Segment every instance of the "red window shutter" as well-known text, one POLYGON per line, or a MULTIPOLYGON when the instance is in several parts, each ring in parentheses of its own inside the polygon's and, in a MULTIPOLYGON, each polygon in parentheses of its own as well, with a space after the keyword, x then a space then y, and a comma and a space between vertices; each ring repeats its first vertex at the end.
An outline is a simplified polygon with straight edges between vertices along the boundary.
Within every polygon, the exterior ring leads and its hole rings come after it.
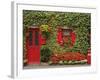
POLYGON ((71 33, 71 39, 73 46, 74 44, 76 39, 76 35, 75 32, 71 32, 70 35, 71 33))
POLYGON ((46 44, 46 40, 41 34, 40 36, 40 44, 42 45, 46 44))
POLYGON ((59 30, 57 32, 57 42, 60 44, 64 43, 63 42, 62 32, 63 31, 59 30))

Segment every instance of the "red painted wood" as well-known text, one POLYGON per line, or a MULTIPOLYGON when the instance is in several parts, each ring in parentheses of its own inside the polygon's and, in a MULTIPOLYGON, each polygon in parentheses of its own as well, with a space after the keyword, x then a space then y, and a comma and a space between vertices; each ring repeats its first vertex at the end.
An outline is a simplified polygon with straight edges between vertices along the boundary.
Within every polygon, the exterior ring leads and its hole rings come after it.
POLYGON ((39 44, 37 46, 35 43, 35 33, 36 35, 35 31, 38 31, 39 33, 39 29, 34 29, 36 28, 33 29, 33 28, 28 31, 32 31, 32 38, 33 36, 32 41, 32 45, 30 47, 29 42, 29 35, 26 40, 27 54, 28 64, 40 64, 40 35, 38 35, 39 44))
POLYGON ((58 27, 57 36, 57 40, 58 44, 63 44, 62 30, 59 28, 58 27))
POLYGON ((72 44, 73 46, 76 40, 76 36, 75 32, 72 32, 71 30, 70 35, 68 36, 63 36, 63 33, 61 29, 59 28, 58 27, 57 36, 57 40, 58 44, 63 44, 63 38, 66 43, 68 41, 68 37, 70 36, 72 44))
POLYGON ((41 45, 45 45, 46 44, 46 40, 42 35, 41 33, 40 38, 40 43, 41 45))
POLYGON ((72 44, 73 46, 76 40, 76 36, 75 32, 72 32, 70 33, 71 37, 72 44))
POLYGON ((88 49, 87 59, 87 63, 90 64, 91 64, 91 51, 92 50, 88 49))

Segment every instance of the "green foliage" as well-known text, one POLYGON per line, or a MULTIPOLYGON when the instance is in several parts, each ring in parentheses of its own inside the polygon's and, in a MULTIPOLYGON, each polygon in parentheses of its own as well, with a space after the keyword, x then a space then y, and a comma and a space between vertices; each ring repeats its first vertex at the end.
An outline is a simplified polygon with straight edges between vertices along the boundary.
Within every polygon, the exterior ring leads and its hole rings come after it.
POLYGON ((49 38, 50 34, 50 27, 47 25, 41 25, 40 28, 41 31, 43 36, 47 39, 49 38))
POLYGON ((49 60, 50 55, 52 54, 51 50, 47 47, 46 46, 42 46, 41 51, 41 61, 44 62, 48 62, 49 60))
POLYGON ((42 34, 42 36, 46 38, 47 40, 49 38, 50 34, 50 32, 43 31, 42 34))
POLYGON ((81 53, 87 53, 87 50, 89 46, 88 40, 88 36, 89 32, 88 34, 88 29, 84 27, 83 28, 81 24, 80 28, 77 29, 77 35, 76 42, 74 46, 75 49, 75 47, 80 50, 81 53))
MULTIPOLYGON (((87 53, 87 50, 89 46, 90 48, 90 44, 88 42, 89 38, 88 37, 89 31, 90 33, 91 21, 91 14, 89 13, 77 13, 73 12, 75 13, 71 12, 56 12, 40 11, 35 11, 27 10, 23 10, 23 21, 24 31, 29 27, 27 26, 36 25, 40 26, 42 25, 46 26, 48 25, 52 28, 52 32, 51 35, 48 35, 48 33, 45 35, 50 36, 49 40, 47 40, 47 45, 46 43, 47 48, 50 48, 48 49, 55 51, 53 52, 59 53, 64 52, 68 50, 75 51, 79 51, 83 53, 87 53), (68 26, 72 28, 74 28, 72 29, 76 32, 77 38, 74 46, 73 49, 68 49, 68 47, 61 47, 58 43, 57 45, 56 37, 57 33, 56 35, 56 29, 58 26, 59 25, 63 26, 61 27, 66 26, 68 26), (44 25, 45 24, 47 25, 44 25)), ((47 28, 44 29, 47 30, 47 28)))
POLYGON ((52 33, 50 38, 49 39, 48 41, 47 39, 47 45, 46 43, 47 47, 51 48, 49 49, 53 51, 53 53, 61 54, 60 53, 66 52, 66 51, 65 47, 63 47, 58 44, 56 38, 57 38, 56 34, 57 35, 56 29, 53 29, 53 33, 52 33))
POLYGON ((48 31, 49 27, 48 25, 41 25, 40 28, 41 31, 49 32, 49 29, 48 31))

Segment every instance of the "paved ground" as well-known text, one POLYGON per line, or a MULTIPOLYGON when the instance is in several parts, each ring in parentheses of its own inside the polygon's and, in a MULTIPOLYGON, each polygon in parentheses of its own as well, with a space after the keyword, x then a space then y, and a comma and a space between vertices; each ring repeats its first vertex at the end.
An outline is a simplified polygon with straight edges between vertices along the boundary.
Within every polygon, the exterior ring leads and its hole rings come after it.
POLYGON ((71 65, 51 65, 43 64, 41 65, 28 65, 23 68, 26 69, 38 69, 51 68, 59 68, 72 67, 84 67, 82 66, 86 67, 84 66, 89 66, 91 65, 83 64, 71 65))

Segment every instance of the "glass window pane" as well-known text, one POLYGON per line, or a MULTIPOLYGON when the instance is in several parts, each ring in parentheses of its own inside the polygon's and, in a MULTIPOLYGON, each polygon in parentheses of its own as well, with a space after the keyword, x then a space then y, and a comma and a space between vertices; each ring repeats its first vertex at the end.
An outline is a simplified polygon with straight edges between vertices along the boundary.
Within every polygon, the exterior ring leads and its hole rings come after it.
POLYGON ((32 46, 32 39, 33 41, 32 37, 33 39, 32 35, 32 31, 30 31, 29 34, 29 45, 32 46))
POLYGON ((39 35, 38 31, 35 31, 35 45, 39 45, 39 35))

